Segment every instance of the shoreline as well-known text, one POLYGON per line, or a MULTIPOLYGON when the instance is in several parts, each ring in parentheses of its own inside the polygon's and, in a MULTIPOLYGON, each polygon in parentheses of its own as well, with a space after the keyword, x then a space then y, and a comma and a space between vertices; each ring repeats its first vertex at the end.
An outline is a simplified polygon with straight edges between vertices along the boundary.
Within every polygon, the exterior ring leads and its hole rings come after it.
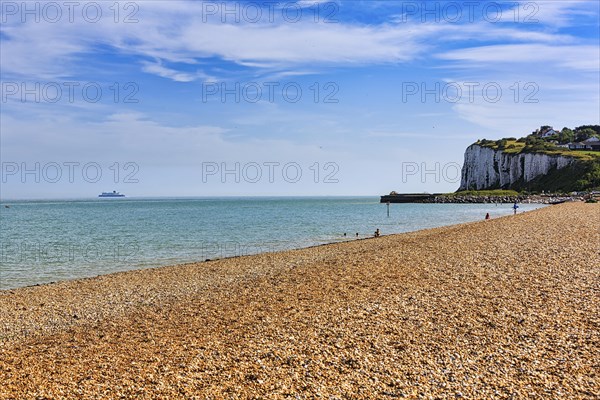
MULTIPOLYGON (((457 227, 472 224, 480 223, 482 221, 478 220, 476 221, 470 221, 436 227, 419 229, 411 231, 396 233, 382 234, 378 237, 373 236, 365 236, 357 238, 341 238, 337 241, 315 244, 303 247, 292 248, 281 250, 267 251, 256 253, 226 256, 210 259, 177 263, 165 265, 159 265, 113 272, 91 276, 78 278, 61 280, 44 283, 34 284, 12 288, 4 289, 0 289, 0 296, 8 294, 12 294, 21 290, 39 288, 62 284, 76 284, 80 281, 87 281, 110 276, 168 268, 188 267, 223 261, 263 255, 271 255, 288 252, 316 249, 324 247, 347 244, 360 241, 373 240, 379 238, 396 236, 417 233, 424 233, 433 230, 457 227)), ((509 218, 514 215, 502 215, 494 218, 496 220, 503 218, 509 218)), ((539 209, 524 211, 519 211, 519 215, 539 210, 539 209)))
MULTIPOLYGON (((12 291, 21 289, 51 285, 67 282, 92 279, 107 275, 117 274, 132 271, 142 271, 148 269, 152 269, 211 262, 227 259, 263 254, 278 253, 286 251, 306 249, 322 246, 345 243, 374 238, 373 234, 368 235, 364 235, 357 238, 351 235, 347 237, 332 237, 328 239, 329 241, 317 243, 314 239, 312 244, 304 244, 298 247, 287 247, 287 243, 283 248, 279 249, 256 252, 250 252, 241 254, 221 255, 217 257, 205 258, 201 257, 193 260, 185 259, 168 263, 158 263, 131 268, 127 267, 125 269, 70 278, 58 279, 54 281, 27 284, 22 286, 12 287, 0 289, 0 295, 6 291, 12 291)), ((406 233, 425 231, 429 229, 441 228, 461 225, 480 221, 480 219, 460 222, 432 227, 427 227, 401 232, 395 232, 383 234, 380 236, 400 235, 406 233)), ((512 216, 512 214, 501 215, 493 217, 496 219, 508 216, 512 216)), ((526 213, 537 209, 520 210, 519 213, 526 213)), ((302 240, 306 243, 311 242, 307 237, 302 240)), ((415 204, 434 204, 432 203, 420 202, 415 204)), ((456 203, 437 203, 440 204, 458 204, 456 203)), ((294 245, 294 241, 288 243, 294 245)), ((373 225, 373 229, 378 228, 373 225)))
POLYGON ((314 247, 118 273, 0 292, 0 374, 5 383, 0 389, 0 397, 117 397, 230 397, 272 396, 284 398, 289 395, 369 398, 435 396, 493 397, 558 396, 592 398, 600 393, 597 365, 600 307, 594 282, 598 282, 597 228, 591 216, 600 212, 598 204, 568 203, 511 216, 347 242, 319 245, 314 247))
MULTIPOLYGON (((363 233, 357 238, 351 233, 346 237, 341 235, 336 236, 332 235, 325 239, 321 237, 310 237, 296 238, 296 240, 283 241, 273 238, 259 244, 249 242, 247 243, 234 241, 234 250, 230 252, 224 251, 229 241, 219 242, 208 242, 207 248, 209 252, 200 254, 196 257, 190 256, 169 257, 168 261, 157 259, 147 260, 125 264, 118 264, 117 268, 111 266, 107 263, 99 263, 86 271, 76 272, 69 277, 56 275, 48 277, 44 280, 23 279, 13 278, 15 282, 10 286, 5 283, 5 287, 0 289, 0 293, 23 288, 44 286, 83 279, 91 279, 101 276, 124 272, 167 267, 177 265, 193 264, 225 259, 268 253, 274 253, 291 250, 306 249, 325 245, 351 242, 364 239, 373 238, 373 233, 375 229, 384 227, 374 223, 370 233, 363 233), (219 243, 223 243, 222 248, 219 243)), ((420 227, 413 227, 409 222, 410 228, 398 228, 399 224, 386 232, 383 236, 413 232, 434 228, 436 224, 425 223, 421 222, 420 227)), ((444 227, 479 221, 479 216, 476 220, 465 216, 463 219, 455 218, 455 221, 443 221, 444 224, 436 227, 444 227)), ((520 209, 519 213, 527 212, 535 210, 535 204, 528 209, 520 209)), ((504 210, 498 215, 493 215, 493 218, 501 217, 509 212, 504 210)), ((481 220, 485 216, 485 212, 494 210, 481 210, 481 220)), ((77 265, 69 265, 74 271, 78 271, 77 265)), ((421 203, 425 206, 428 203, 421 203)))

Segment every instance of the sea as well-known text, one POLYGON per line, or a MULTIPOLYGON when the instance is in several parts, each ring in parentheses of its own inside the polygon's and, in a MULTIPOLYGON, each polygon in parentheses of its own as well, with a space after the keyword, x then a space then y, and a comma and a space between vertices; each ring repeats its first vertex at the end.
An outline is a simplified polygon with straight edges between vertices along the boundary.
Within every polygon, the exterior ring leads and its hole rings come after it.
MULTIPOLYGON (((489 212, 492 218, 513 214, 512 204, 391 204, 388 211, 387 205, 379 203, 379 197, 227 197, 223 198, 124 198, 53 200, 2 201, 0 207, 0 290, 95 276, 122 271, 313 246, 321 244, 355 240, 373 236, 376 228, 384 235, 481 220, 489 212)), ((530 211, 544 206, 536 204, 520 204, 519 212, 530 211)))

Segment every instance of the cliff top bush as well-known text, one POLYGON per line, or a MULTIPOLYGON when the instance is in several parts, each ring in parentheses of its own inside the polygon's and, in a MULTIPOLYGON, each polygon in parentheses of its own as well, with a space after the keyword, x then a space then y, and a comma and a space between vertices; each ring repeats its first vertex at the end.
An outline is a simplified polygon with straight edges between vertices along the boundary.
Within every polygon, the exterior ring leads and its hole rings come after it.
POLYGON ((508 154, 533 153, 540 153, 549 155, 569 157, 584 161, 588 161, 600 159, 600 152, 596 151, 574 151, 567 148, 558 147, 553 144, 538 138, 532 138, 526 137, 515 140, 512 138, 506 138, 495 141, 483 139, 476 142, 478 145, 495 150, 500 150, 508 154))
POLYGON ((499 197, 511 197, 518 196, 519 192, 512 190, 467 190, 446 194, 449 196, 478 196, 499 197))

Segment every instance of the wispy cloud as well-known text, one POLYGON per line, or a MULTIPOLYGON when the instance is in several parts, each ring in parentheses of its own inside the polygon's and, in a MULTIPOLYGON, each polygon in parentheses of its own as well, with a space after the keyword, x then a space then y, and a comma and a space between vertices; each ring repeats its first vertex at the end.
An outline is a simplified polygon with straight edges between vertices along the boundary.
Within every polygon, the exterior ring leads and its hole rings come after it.
POLYGON ((534 2, 527 0, 519 0, 522 8, 527 7, 522 14, 529 14, 541 24, 554 29, 558 29, 563 27, 582 24, 582 17, 588 18, 588 23, 598 26, 597 14, 599 10, 598 2, 586 0, 571 0, 567 1, 545 0, 537 0, 534 2))
POLYGON ((597 46, 580 45, 566 46, 552 46, 544 44, 511 44, 509 45, 497 45, 460 49, 438 54, 437 57, 441 59, 466 63, 479 66, 491 64, 519 64, 526 63, 539 65, 541 68, 554 66, 585 71, 597 71, 600 64, 600 56, 597 46))
POLYGON ((191 73, 183 72, 173 69, 165 67, 160 61, 154 62, 142 61, 142 71, 149 73, 155 74, 162 77, 170 79, 177 82, 192 82, 197 80, 208 81, 214 81, 217 79, 211 76, 210 76, 199 70, 195 72, 191 73))
MULTIPOLYGON (((536 46, 533 50, 554 56, 554 43, 570 43, 576 40, 571 36, 538 28, 559 22, 568 23, 561 15, 579 8, 582 12, 589 12, 582 1, 567 6, 562 2, 539 2, 540 24, 509 27, 504 24, 476 23, 455 24, 443 23, 394 22, 393 18, 377 24, 363 24, 343 20, 341 10, 339 23, 316 23, 309 17, 294 23, 279 18, 251 23, 243 18, 237 23, 224 22, 216 16, 207 17, 206 10, 197 2, 141 2, 136 24, 116 24, 107 17, 94 25, 78 19, 73 23, 9 23, 2 26, 3 40, 1 65, 4 73, 26 76, 61 77, 75 74, 80 64, 97 51, 98 45, 109 46, 121 53, 141 57, 143 71, 180 82, 190 82, 208 77, 210 70, 191 74, 188 67, 180 70, 165 63, 182 63, 192 65, 203 59, 214 58, 251 68, 288 70, 307 67, 339 65, 346 68, 389 63, 398 64, 429 56, 439 44, 450 44, 458 50, 442 54, 440 60, 495 61, 496 51, 516 50, 522 58, 531 48, 526 47, 533 43, 546 43, 547 48, 536 46), (487 40, 521 41, 522 47, 483 47, 478 50, 461 48, 461 43, 487 40)), ((577 68, 590 68, 593 59, 588 63, 571 61, 565 65, 577 68)), ((561 47, 559 51, 576 52, 568 47, 561 47)), ((305 0, 298 5, 309 5, 305 0)))
POLYGON ((417 132, 379 131, 371 131, 367 133, 367 137, 378 138, 411 138, 430 139, 451 140, 455 140, 461 138, 469 138, 473 136, 469 133, 461 134, 451 134, 445 133, 441 134, 437 134, 422 132, 417 132))

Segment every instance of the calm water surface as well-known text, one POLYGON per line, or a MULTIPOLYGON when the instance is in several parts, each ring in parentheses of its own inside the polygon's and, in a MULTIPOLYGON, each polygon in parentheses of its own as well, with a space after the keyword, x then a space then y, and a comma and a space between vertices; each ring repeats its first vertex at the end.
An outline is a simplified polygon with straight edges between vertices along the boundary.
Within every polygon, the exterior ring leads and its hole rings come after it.
MULTIPOLYGON (((0 290, 61 280, 88 277, 120 271, 222 257, 288 249, 344 240, 353 240, 358 232, 360 237, 371 236, 378 227, 382 234, 398 233, 483 219, 488 211, 492 218, 512 213, 512 204, 495 205, 485 204, 391 204, 388 219, 385 204, 380 204, 378 197, 321 197, 317 198, 205 198, 183 199, 104 199, 53 201, 23 201, 3 202, 0 211, 0 290)), ((519 211, 533 210, 542 206, 522 204, 519 211)))

